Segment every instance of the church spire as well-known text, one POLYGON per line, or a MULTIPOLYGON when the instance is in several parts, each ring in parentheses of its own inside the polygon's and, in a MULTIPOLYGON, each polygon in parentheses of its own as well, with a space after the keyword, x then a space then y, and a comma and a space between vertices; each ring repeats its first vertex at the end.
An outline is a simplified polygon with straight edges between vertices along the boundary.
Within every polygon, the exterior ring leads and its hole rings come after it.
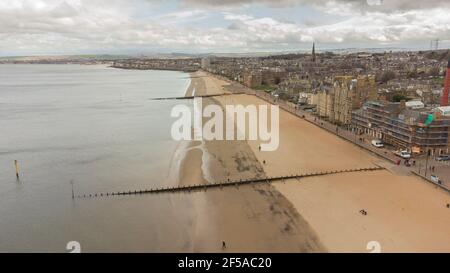
POLYGON ((315 46, 315 42, 313 42, 312 53, 312 61, 315 62, 316 61, 315 46))

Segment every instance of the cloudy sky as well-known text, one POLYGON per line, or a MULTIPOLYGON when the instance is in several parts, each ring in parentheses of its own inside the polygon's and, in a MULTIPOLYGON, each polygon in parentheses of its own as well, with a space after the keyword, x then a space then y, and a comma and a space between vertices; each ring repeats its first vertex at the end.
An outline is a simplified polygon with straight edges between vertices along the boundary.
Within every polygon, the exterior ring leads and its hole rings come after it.
POLYGON ((430 41, 439 38, 441 48, 450 48, 450 0, 226 0, 0 0, 0 56, 52 54, 126 53, 143 54, 159 52, 182 52, 193 53, 216 52, 251 52, 284 51, 309 49, 313 40, 319 49, 399 47, 426 49, 430 48, 430 41))

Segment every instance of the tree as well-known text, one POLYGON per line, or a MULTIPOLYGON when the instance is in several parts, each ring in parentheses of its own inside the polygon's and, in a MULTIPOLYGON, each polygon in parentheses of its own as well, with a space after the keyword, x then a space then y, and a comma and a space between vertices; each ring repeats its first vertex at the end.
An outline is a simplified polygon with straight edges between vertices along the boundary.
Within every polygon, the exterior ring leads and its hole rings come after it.
POLYGON ((431 76, 440 76, 440 71, 439 67, 434 67, 432 68, 428 71, 428 75, 431 76))
POLYGON ((388 70, 389 71, 385 71, 381 76, 380 80, 382 83, 386 83, 391 80, 396 78, 397 76, 395 72, 394 71, 388 70))
POLYGON ((417 69, 412 70, 408 71, 407 76, 409 78, 417 78, 418 76, 418 74, 417 69))
POLYGON ((407 101, 408 99, 408 97, 402 94, 394 94, 392 99, 394 103, 395 102, 399 102, 403 100, 407 101))

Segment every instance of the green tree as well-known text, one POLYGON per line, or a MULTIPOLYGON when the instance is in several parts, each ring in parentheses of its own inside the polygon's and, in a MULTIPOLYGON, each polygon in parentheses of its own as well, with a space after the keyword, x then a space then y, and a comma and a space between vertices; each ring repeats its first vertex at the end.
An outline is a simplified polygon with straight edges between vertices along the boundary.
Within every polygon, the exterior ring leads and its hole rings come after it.
POLYGON ((394 103, 395 102, 399 102, 403 100, 407 101, 408 99, 408 97, 402 94, 394 94, 392 99, 394 103))

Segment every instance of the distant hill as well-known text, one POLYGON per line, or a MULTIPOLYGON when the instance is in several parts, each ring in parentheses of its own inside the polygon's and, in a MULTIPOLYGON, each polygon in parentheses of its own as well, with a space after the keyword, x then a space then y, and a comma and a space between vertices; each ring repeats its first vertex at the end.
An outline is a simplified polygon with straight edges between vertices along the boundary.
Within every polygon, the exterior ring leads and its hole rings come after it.
POLYGON ((130 56, 124 55, 110 55, 104 54, 106 55, 52 55, 30 56, 14 56, 0 57, 0 62, 6 63, 11 62, 25 63, 46 62, 64 63, 65 62, 81 62, 110 61, 119 59, 123 59, 130 58, 130 56))

